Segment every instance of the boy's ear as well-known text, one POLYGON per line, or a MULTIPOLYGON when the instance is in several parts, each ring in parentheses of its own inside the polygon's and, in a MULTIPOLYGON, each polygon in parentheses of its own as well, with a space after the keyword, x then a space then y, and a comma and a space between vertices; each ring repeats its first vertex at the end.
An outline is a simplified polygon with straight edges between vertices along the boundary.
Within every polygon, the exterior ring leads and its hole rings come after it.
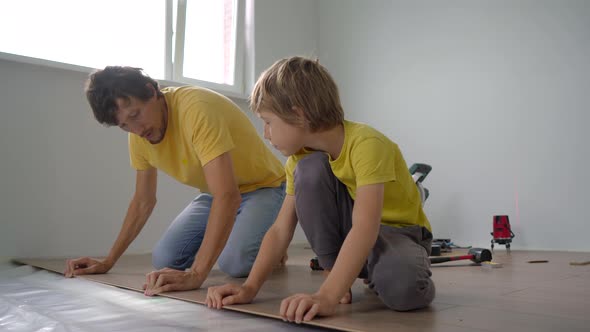
POLYGON ((292 109, 297 115, 298 119, 299 119, 301 124, 305 127, 309 127, 309 121, 306 116, 305 113, 302 108, 297 106, 293 106, 292 109))

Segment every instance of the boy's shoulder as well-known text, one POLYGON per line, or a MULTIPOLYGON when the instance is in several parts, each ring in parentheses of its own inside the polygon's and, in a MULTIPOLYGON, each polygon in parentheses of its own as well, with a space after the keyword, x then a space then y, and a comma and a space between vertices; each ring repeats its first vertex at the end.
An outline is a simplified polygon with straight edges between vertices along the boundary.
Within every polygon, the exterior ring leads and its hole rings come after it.
POLYGON ((351 145, 356 145, 366 141, 375 140, 379 141, 386 144, 396 144, 384 134, 378 130, 367 124, 347 120, 346 119, 344 123, 345 129, 345 140, 351 145))
POLYGON ((298 162, 299 161, 314 151, 309 151, 304 148, 294 154, 290 155, 287 159, 286 163, 285 164, 285 168, 288 170, 294 170, 295 167, 298 162))

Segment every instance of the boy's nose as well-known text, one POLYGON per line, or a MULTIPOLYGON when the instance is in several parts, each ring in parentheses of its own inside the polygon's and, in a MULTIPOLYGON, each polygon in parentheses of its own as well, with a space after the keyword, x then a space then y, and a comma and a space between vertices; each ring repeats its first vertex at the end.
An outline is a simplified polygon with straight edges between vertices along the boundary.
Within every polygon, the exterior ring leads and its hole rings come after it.
POLYGON ((263 130, 263 135, 264 139, 269 140, 271 139, 270 131, 267 127, 266 124, 263 130))

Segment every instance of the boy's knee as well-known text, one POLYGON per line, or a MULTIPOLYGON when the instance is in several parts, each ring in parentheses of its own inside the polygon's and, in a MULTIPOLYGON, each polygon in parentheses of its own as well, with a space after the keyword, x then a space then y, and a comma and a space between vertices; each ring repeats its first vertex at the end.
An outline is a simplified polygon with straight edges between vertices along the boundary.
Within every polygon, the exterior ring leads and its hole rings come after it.
POLYGON ((394 264, 377 264, 372 274, 372 285, 377 292, 379 297, 386 306, 395 311, 408 311, 423 308, 429 305, 434 298, 435 292, 434 284, 430 277, 429 268, 414 264, 411 264, 409 260, 401 258, 394 264))
POLYGON ((330 168, 327 156, 323 153, 319 152, 315 152, 298 161, 294 174, 295 188, 306 188, 320 184, 321 180, 326 178, 328 174, 325 174, 330 168))
POLYGON ((434 285, 430 279, 421 285, 417 282, 410 282, 406 283, 402 282, 394 282, 390 285, 385 286, 379 293, 379 297, 386 306, 395 311, 408 311, 427 307, 432 301, 434 297, 434 285))

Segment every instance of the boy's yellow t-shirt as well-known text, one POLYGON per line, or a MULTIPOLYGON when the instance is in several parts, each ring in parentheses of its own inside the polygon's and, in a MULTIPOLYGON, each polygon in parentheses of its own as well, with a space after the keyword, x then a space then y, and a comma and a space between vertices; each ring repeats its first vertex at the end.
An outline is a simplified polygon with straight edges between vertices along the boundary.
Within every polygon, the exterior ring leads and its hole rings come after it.
POLYGON ((138 170, 145 170, 156 167, 180 182, 199 189, 202 192, 209 192, 203 171, 203 165, 228 151, 232 159, 235 177, 241 193, 249 192, 264 187, 278 187, 285 179, 284 170, 280 161, 272 153, 257 133, 255 127, 237 105, 224 96, 204 88, 187 86, 162 89, 168 108, 168 122, 165 136, 159 144, 153 144, 137 135, 130 133, 128 138, 131 166, 138 170))
MULTIPOLYGON (((347 188, 351 198, 355 201, 357 188, 361 186, 380 183, 384 183, 384 198, 382 214, 382 224, 398 227, 420 225, 431 231, 431 226, 423 210, 420 195, 398 146, 384 135, 370 126, 350 121, 344 121, 344 127, 345 137, 343 147, 337 159, 333 161, 328 154, 331 168, 334 174, 347 188)), ((287 194, 294 195, 295 191, 293 174, 298 161, 304 157, 312 151, 306 151, 290 156, 286 164, 287 183, 286 190, 287 194)))

